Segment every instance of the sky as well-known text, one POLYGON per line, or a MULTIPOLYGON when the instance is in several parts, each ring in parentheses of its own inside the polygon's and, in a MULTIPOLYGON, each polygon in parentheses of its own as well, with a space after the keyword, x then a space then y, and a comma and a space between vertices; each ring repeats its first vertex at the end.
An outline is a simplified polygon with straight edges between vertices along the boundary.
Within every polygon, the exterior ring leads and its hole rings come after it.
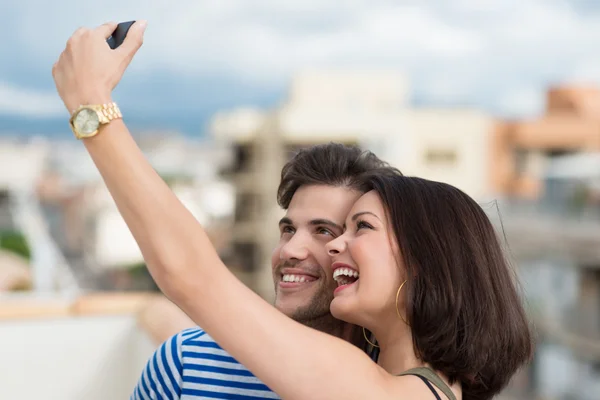
POLYGON ((208 119, 216 112, 241 106, 270 107, 283 100, 292 75, 305 69, 332 68, 355 69, 392 69, 405 73, 410 84, 412 103, 419 106, 467 105, 483 109, 498 117, 532 118, 543 112, 545 92, 550 85, 569 84, 600 85, 600 2, 593 0, 272 0, 132 0, 125 2, 106 0, 100 3, 65 0, 50 2, 38 0, 2 0, 0 31, 5 40, 0 49, 0 131, 51 133, 67 128, 67 114, 55 91, 50 68, 63 49, 68 38, 79 26, 93 27, 107 21, 148 20, 145 42, 115 92, 115 97, 133 125, 142 128, 171 129, 199 135, 208 119))

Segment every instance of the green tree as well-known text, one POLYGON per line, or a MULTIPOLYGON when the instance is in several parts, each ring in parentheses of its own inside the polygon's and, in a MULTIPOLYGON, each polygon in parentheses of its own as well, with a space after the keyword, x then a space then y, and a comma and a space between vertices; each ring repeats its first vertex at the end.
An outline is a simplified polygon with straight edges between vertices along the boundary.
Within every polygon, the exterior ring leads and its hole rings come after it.
POLYGON ((30 247, 25 237, 22 233, 15 231, 5 231, 0 233, 0 249, 10 252, 14 253, 23 257, 28 260, 32 259, 31 258, 31 252, 30 247))

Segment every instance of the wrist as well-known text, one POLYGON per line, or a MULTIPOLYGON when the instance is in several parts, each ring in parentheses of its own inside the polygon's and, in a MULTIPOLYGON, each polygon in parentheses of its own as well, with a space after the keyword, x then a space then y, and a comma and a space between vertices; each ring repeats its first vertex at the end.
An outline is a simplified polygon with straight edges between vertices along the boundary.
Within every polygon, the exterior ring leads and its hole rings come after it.
POLYGON ((79 93, 75 95, 67 101, 64 102, 71 116, 80 106, 85 105, 90 105, 107 104, 113 102, 111 94, 106 92, 98 91, 91 91, 79 93))

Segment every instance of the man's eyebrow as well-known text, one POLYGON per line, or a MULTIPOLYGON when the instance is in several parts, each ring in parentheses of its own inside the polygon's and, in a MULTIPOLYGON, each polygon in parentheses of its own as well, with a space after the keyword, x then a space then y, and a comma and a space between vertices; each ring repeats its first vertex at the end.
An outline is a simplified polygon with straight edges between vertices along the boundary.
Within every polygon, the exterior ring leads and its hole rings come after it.
POLYGON ((287 217, 282 217, 284 218, 281 218, 278 225, 280 226, 283 225, 293 225, 293 223, 291 219, 287 217))
MULTIPOLYGON (((341 225, 330 220, 325 218, 317 218, 309 221, 309 225, 314 226, 319 226, 321 225, 328 226, 335 229, 339 230, 343 230, 342 226, 341 225)), ((279 226, 286 225, 294 225, 292 220, 288 217, 282 217, 279 222, 279 226)))

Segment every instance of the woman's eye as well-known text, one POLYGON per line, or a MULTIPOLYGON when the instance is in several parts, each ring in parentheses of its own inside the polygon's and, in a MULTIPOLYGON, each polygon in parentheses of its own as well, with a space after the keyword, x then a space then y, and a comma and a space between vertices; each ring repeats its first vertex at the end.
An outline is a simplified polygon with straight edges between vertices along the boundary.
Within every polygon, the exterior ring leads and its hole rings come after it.
POLYGON ((357 223, 357 230, 364 229, 372 229, 372 226, 366 222, 361 220, 360 219, 357 223))

